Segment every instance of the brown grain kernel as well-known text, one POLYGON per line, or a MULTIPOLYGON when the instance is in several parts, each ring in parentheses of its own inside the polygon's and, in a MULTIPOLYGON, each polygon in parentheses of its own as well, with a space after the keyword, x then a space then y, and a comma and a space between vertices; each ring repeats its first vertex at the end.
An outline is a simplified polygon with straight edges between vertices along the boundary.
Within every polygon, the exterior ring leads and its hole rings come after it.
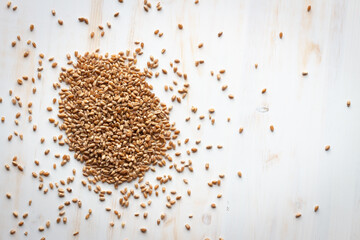
POLYGON ((74 231, 73 236, 77 236, 79 234, 78 230, 77 232, 75 232, 74 231))
POLYGON ((16 45, 16 41, 13 41, 11 44, 12 47, 15 47, 16 45))
POLYGON ((16 233, 16 230, 12 229, 11 231, 10 229, 10 234, 13 235, 16 233))
POLYGON ((304 76, 307 76, 308 74, 308 72, 302 72, 303 77, 304 76))
POLYGON ((116 12, 114 15, 114 17, 118 17, 119 16, 119 12, 116 12))
POLYGON ((191 230, 189 229, 191 228, 189 224, 186 224, 185 227, 187 230, 191 230))
POLYGON ((140 230, 142 233, 146 233, 147 229, 145 228, 140 228, 140 230))
POLYGON ((242 173, 239 171, 238 170, 237 174, 240 179, 242 177, 242 173))
POLYGON ((218 35, 218 37, 221 37, 223 34, 223 32, 219 32, 218 35))
POLYGON ((216 204, 214 203, 212 203, 211 206, 211 208, 216 208, 216 204))
POLYGON ((350 107, 351 103, 349 99, 347 102, 347 107, 350 107))
POLYGON ((274 132, 274 126, 272 125, 270 125, 270 131, 273 132, 274 132))
POLYGON ((205 165, 205 169, 208 170, 209 168, 209 163, 206 163, 205 165))
POLYGON ((265 88, 264 88, 261 93, 263 94, 266 93, 267 89, 265 88))
POLYGON ((331 150, 330 149, 330 145, 326 145, 325 147, 325 151, 331 150))
POLYGON ((310 12, 311 10, 311 5, 308 5, 307 10, 307 12, 310 12))
POLYGON ((283 37, 283 33, 281 31, 279 34, 279 38, 282 39, 283 37))
POLYGON ((33 31, 34 29, 34 25, 32 23, 30 26, 30 31, 33 31))
POLYGON ((302 216, 301 213, 296 213, 295 217, 298 218, 300 218, 302 216))
POLYGON ((59 18, 58 23, 59 25, 63 25, 63 20, 60 20, 59 18))
POLYGON ((183 25, 182 24, 178 24, 178 27, 181 31, 183 29, 183 25))
POLYGON ((200 43, 198 46, 198 48, 202 48, 203 47, 203 43, 200 43))
POLYGON ((255 69, 259 68, 258 67, 258 64, 255 64, 255 69))
POLYGON ((239 133, 241 134, 242 133, 244 129, 242 128, 243 127, 239 128, 239 133))
POLYGON ((24 56, 24 58, 28 57, 30 52, 28 51, 26 51, 23 56, 24 56))
POLYGON ((15 211, 14 210, 13 215, 16 219, 18 217, 18 213, 15 211))
POLYGON ((230 94, 228 96, 229 99, 234 99, 234 95, 230 94))

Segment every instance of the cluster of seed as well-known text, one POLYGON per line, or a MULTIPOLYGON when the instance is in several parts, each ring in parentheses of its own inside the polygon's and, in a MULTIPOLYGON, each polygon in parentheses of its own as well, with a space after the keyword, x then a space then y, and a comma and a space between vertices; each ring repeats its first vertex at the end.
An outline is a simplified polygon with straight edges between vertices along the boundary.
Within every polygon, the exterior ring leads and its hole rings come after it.
MULTIPOLYGON (((150 2, 147 1, 149 0, 144 0, 143 5, 144 10, 147 12, 151 9, 152 6, 150 2)), ((160 2, 159 1, 156 5, 156 7, 157 11, 161 11, 162 7, 160 2)))
POLYGON ((118 55, 113 55, 109 58, 104 58, 95 54, 87 54, 78 57, 78 61, 74 68, 61 73, 59 80, 66 83, 70 88, 60 90, 59 111, 58 117, 64 120, 60 128, 65 131, 68 139, 69 149, 75 151, 75 159, 85 163, 83 171, 85 176, 93 176, 96 182, 100 181, 118 185, 124 182, 129 182, 144 175, 151 165, 165 165, 166 147, 166 141, 171 138, 171 133, 168 112, 166 104, 160 104, 160 100, 151 92, 152 86, 145 81, 146 75, 135 66, 136 60, 122 53, 118 55))

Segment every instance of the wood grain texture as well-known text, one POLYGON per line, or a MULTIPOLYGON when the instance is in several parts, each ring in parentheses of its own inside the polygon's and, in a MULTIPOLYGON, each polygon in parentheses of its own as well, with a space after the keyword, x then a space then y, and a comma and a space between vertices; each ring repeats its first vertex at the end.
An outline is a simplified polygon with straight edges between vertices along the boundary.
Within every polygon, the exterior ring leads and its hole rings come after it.
MULTIPOLYGON (((196 5, 191 1, 161 1, 162 11, 156 11, 156 1, 151 1, 152 7, 149 12, 144 12, 142 0, 125 2, 96 0, 62 1, 33 0, 12 2, 19 7, 15 12, 6 8, 6 1, 0 1, 0 97, 4 98, 0 106, 0 116, 6 116, 6 122, 0 124, 1 165, 10 164, 15 154, 24 168, 23 174, 12 166, 10 172, 0 165, 0 239, 73 239, 73 232, 80 231, 76 239, 220 239, 254 239, 287 240, 360 239, 360 80, 360 14, 360 2, 356 0, 341 1, 337 0, 296 1, 272 0, 202 0, 196 5), (116 53, 137 48, 133 41, 145 42, 144 54, 138 58, 138 64, 142 69, 151 55, 159 59, 160 67, 168 70, 169 74, 149 81, 162 101, 174 106, 170 118, 181 131, 181 140, 189 137, 192 144, 198 139, 202 140, 197 153, 188 157, 185 153, 189 146, 183 144, 178 150, 183 152, 181 160, 193 160, 194 172, 179 174, 167 168, 157 168, 156 173, 148 172, 145 179, 155 184, 155 176, 172 174, 173 180, 166 184, 166 193, 151 197, 152 204, 144 210, 140 206, 142 199, 131 201, 128 209, 122 209, 118 202, 120 195, 118 189, 104 202, 99 202, 97 195, 82 187, 81 164, 73 159, 64 167, 60 167, 60 160, 53 157, 55 153, 69 154, 65 147, 60 147, 52 142, 52 137, 60 134, 59 130, 48 124, 48 118, 56 116, 56 111, 47 112, 46 108, 57 94, 52 85, 57 79, 61 67, 66 65, 66 53, 93 51, 100 47, 100 53, 116 53), (57 207, 65 201, 58 198, 56 190, 51 190, 45 195, 38 188, 38 181, 32 178, 31 172, 50 171, 50 177, 44 181, 44 185, 69 177, 74 167, 77 171, 74 183, 69 184, 73 191, 66 199, 79 198, 83 204, 81 210, 72 204, 66 208, 67 224, 56 224, 57 207), (187 74, 190 85, 189 96, 180 104, 171 102, 172 93, 164 92, 163 86, 177 80, 181 87, 184 82, 173 74, 168 63, 180 58, 179 71, 187 74), (20 96, 24 106, 33 101, 33 123, 39 126, 35 133, 27 120, 26 107, 20 108, 12 105, 8 90, 13 89, 13 96, 20 96), (23 76, 36 77, 40 52, 45 54, 43 77, 33 85, 29 80, 19 87, 15 81, 23 76), (172 209, 165 208, 166 197, 173 189, 183 197, 172 209), (12 211, 29 214, 23 227, 16 226, 20 219, 13 218, 12 211), (208 187, 207 182, 217 179, 219 174, 226 174, 220 186, 208 187), (6 137, 14 131, 24 134, 23 142, 16 137, 9 143, 6 137), (105 211, 105 207, 119 210, 122 214, 120 221, 111 213, 105 211), (220 69, 227 69, 219 81, 210 75, 210 70, 217 74, 220 69), (215 126, 211 125, 207 115, 210 108, 214 108, 215 126), (44 226, 47 220, 51 220, 51 227, 40 234, 37 227, 44 226), (205 145, 224 145, 223 149, 206 150, 205 145), (59 64, 55 70, 47 60, 52 56, 59 64), (157 227, 156 222, 163 211, 167 217, 157 227), (17 127, 14 122, 16 112, 23 112, 17 127), (89 25, 78 22, 78 17, 89 18, 89 25), (88 221, 84 219, 90 207, 94 212, 88 221), (101 39, 98 25, 104 26, 105 36, 101 39), (11 42, 21 35, 21 40, 12 49, 11 42), (37 44, 36 50, 26 44, 29 39, 37 44), (165 34, 160 38, 153 33, 157 28, 165 34), (195 61, 204 59, 205 63, 196 68, 195 61), (192 105, 198 107, 197 115, 190 112, 192 105), (24 60, 23 52, 30 49, 30 55, 24 60), (145 221, 141 215, 146 211, 150 214, 145 221), (46 148, 52 149, 48 156, 43 155, 46 148), (35 24, 34 32, 29 31, 29 24, 35 24), (11 228, 18 232, 12 237, 9 233, 11 228), (141 227, 147 227, 145 235, 139 231, 141 227), (11 201, 4 196, 8 192, 12 194, 11 201), (40 137, 46 137, 45 144, 40 144, 40 137), (57 23, 58 18, 64 21, 63 27, 57 23), (31 94, 34 86, 38 89, 36 95, 31 94), (185 193, 189 188, 193 192, 190 197, 185 193), (184 26, 181 32, 176 26, 180 23, 184 26), (225 92, 220 89, 225 84, 229 86, 225 92), (51 9, 56 9, 56 17, 51 15, 51 9), (346 107, 346 101, 351 99, 351 107, 346 107), (314 205, 319 205, 319 211, 314 213, 314 205), (325 145, 331 145, 329 152, 324 150, 325 145), (92 31, 96 33, 94 39, 89 39, 92 31), (232 100, 228 100, 228 93, 236 97, 232 100), (210 164, 209 170, 205 171, 205 162, 210 164), (184 224, 190 224, 191 230, 187 231, 184 224), (106 28, 106 22, 111 22, 111 29, 106 28), (269 125, 274 125, 274 133, 269 130, 269 125), (183 178, 188 179, 189 185, 183 184, 183 178), (243 134, 237 133, 240 127, 244 128, 243 134), (116 225, 112 228, 108 225, 112 220, 116 225), (121 221, 126 223, 125 229, 121 229, 121 221), (34 164, 35 159, 40 161, 40 167, 34 164), (211 203, 216 203, 216 210, 210 207, 211 203), (120 12, 119 17, 114 18, 114 12, 120 12), (134 212, 140 212, 140 217, 134 217, 134 212), (303 215, 299 218, 294 218, 297 212, 303 215), (237 175, 238 170, 242 172, 241 180, 237 175), (310 3, 312 7, 309 13, 306 9, 310 3), (59 166, 52 171, 53 162, 59 166), (267 89, 266 94, 260 94, 263 88, 267 89), (204 43, 202 49, 198 48, 198 43, 204 43), (28 238, 24 236, 24 230, 29 232, 28 238), (283 32, 283 38, 279 39, 279 32, 283 32), (303 71, 309 72, 307 76, 302 76, 303 71), (203 113, 205 120, 198 120, 203 113), (215 197, 221 192, 222 199, 215 197), (192 120, 184 122, 189 115, 192 120), (164 47, 167 53, 160 54, 164 47), (30 198, 34 204, 28 206, 30 198), (201 130, 195 129, 201 123, 201 130), (222 31, 220 39, 217 34, 222 31)), ((105 189, 113 190, 112 186, 100 185, 105 189)), ((121 187, 133 188, 133 184, 125 184, 121 187)))

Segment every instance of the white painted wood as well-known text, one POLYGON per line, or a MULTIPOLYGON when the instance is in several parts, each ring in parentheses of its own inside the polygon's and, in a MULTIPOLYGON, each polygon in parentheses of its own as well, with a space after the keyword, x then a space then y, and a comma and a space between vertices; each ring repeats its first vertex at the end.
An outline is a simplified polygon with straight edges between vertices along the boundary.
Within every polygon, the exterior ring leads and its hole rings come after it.
MULTIPOLYGON (((360 2, 355 0, 342 1, 332 0, 300 1, 262 0, 201 0, 197 6, 193 1, 161 1, 163 8, 159 13, 155 8, 157 2, 153 1, 151 10, 147 13, 143 10, 142 1, 127 1, 121 4, 116 1, 55 1, 36 0, 32 1, 12 1, 18 8, 15 12, 6 8, 6 1, 0 1, 0 97, 4 98, 0 106, 0 115, 6 117, 5 123, 0 123, 1 165, 10 164, 15 154, 25 169, 21 174, 13 166, 9 172, 0 166, 0 239, 72 239, 74 231, 79 231, 78 239, 220 239, 331 239, 360 239, 360 107, 360 70, 358 66, 360 59, 360 2), (177 80, 180 86, 185 82, 171 73, 169 62, 177 58, 181 60, 179 71, 188 73, 188 81, 191 85, 188 97, 180 104, 174 103, 171 119, 181 131, 181 139, 202 140, 198 153, 186 157, 185 152, 190 146, 182 146, 184 160, 193 159, 194 173, 179 174, 167 168, 148 173, 145 179, 155 184, 155 175, 171 174, 174 180, 166 184, 167 192, 150 198, 153 204, 145 210, 149 213, 148 220, 133 216, 134 212, 144 213, 139 204, 144 200, 134 200, 128 209, 121 209, 118 203, 119 191, 102 203, 95 194, 82 187, 81 164, 73 159, 63 168, 59 167, 60 161, 52 156, 56 153, 67 154, 65 146, 61 148, 52 142, 52 137, 61 133, 47 122, 56 112, 47 113, 46 108, 57 94, 52 88, 62 66, 66 63, 65 53, 92 51, 99 47, 102 53, 113 53, 136 48, 133 41, 143 41, 145 45, 143 56, 139 57, 139 66, 144 67, 149 55, 159 58, 160 66, 170 73, 148 81, 153 84, 155 93, 170 106, 172 94, 163 92, 163 86, 177 80), (64 200, 58 198, 55 190, 51 190, 45 195, 38 189, 38 181, 31 177, 31 172, 43 169, 52 173, 43 185, 69 177, 74 167, 77 171, 70 200, 76 196, 84 204, 80 210, 73 205, 65 207, 68 224, 56 224, 57 208, 64 200), (48 58, 53 56, 59 65, 55 71, 45 59, 42 80, 32 84, 29 80, 19 87, 15 81, 23 75, 36 76, 38 56, 41 52, 48 58), (174 188, 183 198, 170 210, 165 207, 166 197, 174 188), (39 125, 35 134, 27 121, 26 104, 33 101, 33 124, 39 125), (216 123, 213 127, 207 117, 201 121, 197 117, 202 114, 208 115, 208 108, 215 108, 216 123), (30 213, 23 227, 16 227, 19 220, 11 215, 16 210, 21 215, 25 212, 30 213), (14 107, 8 93, 9 89, 13 90, 13 96, 20 96, 24 108, 14 107), (220 187, 208 187, 207 182, 217 179, 222 172, 225 176, 220 187), (122 216, 118 221, 113 214, 105 211, 105 206, 121 210, 122 216), (216 73, 221 69, 227 69, 220 82, 210 75, 211 69, 216 73), (23 142, 16 137, 9 143, 6 137, 14 131, 24 134, 23 142), (39 226, 45 226, 46 219, 51 221, 51 227, 42 233, 37 230, 39 226), (19 126, 15 126, 14 121, 16 112, 22 112, 19 126), (166 219, 157 227, 156 222, 162 212, 166 213, 166 219), (225 146, 221 149, 204 150, 208 144, 225 146), (104 25, 106 35, 100 39, 98 25, 104 25), (88 222, 83 220, 89 208, 94 211, 88 222), (14 49, 10 46, 18 34, 22 37, 14 49), (79 23, 77 17, 88 17, 90 24, 79 23), (25 44, 28 39, 37 43, 36 50, 25 44), (204 64, 195 69, 194 61, 204 59, 204 64), (161 39, 152 33, 157 29, 164 33, 161 39), (191 106, 198 106, 198 114, 190 113, 191 106), (145 226, 149 231, 145 234, 140 233, 139 228, 145 226), (323 151, 326 144, 332 145, 330 152, 323 151), (23 54, 29 48, 30 56, 24 60, 23 54), (48 157, 43 155, 46 148, 52 149, 48 157), (5 198, 7 191, 13 195, 11 201, 5 198), (35 24, 35 31, 29 32, 29 24, 35 24), (18 231, 13 237, 8 233, 13 228, 18 231), (220 91, 223 84, 229 85, 227 91, 220 91), (242 180, 236 176, 239 170, 244 174, 242 180), (314 214, 313 209, 317 203, 321 208, 314 214), (39 145, 42 135, 46 138, 45 144, 39 145), (295 219, 296 212, 302 212, 302 218, 295 219), (178 22, 185 26, 181 32, 177 27, 178 22), (89 36, 93 30, 97 36, 91 40, 89 36), (30 92, 35 85, 38 92, 34 95, 30 92), (276 128, 272 134, 268 128, 271 124, 276 128), (205 162, 210 162, 210 169, 205 171, 205 162), (51 15, 51 9, 57 10, 56 18, 51 15), (58 19, 65 21, 63 27, 57 24, 58 19), (192 189, 191 198, 186 195, 187 189, 192 189), (106 28, 107 20, 112 24, 111 30, 106 28), (351 100, 351 108, 346 107, 346 100, 351 100), (230 93, 234 94, 235 100, 227 99, 230 93), (58 168, 52 171, 52 164, 57 162, 58 168), (189 180, 188 186, 182 182, 183 177, 189 180), (191 227, 190 232, 184 228, 187 222, 191 227), (121 13, 117 19, 112 16, 117 11, 121 13), (201 50, 196 46, 201 42, 205 44, 201 50), (309 3, 312 7, 311 12, 305 11, 309 3), (33 163, 35 159, 40 161, 39 168, 33 163), (31 198, 33 202, 31 208, 26 204, 31 198), (121 229, 121 221, 127 222, 125 228, 121 229), (237 130, 243 126, 244 132, 240 135, 237 130), (220 200, 215 197, 218 193, 224 194, 220 200), (109 227, 110 220, 115 222, 114 228, 109 227), (162 48, 167 48, 164 56, 160 53, 162 48), (303 78, 302 71, 306 71, 310 74, 303 78), (283 39, 279 40, 278 33, 283 32, 283 39), (267 88, 266 94, 261 94, 262 88, 267 88), (185 122, 186 116, 191 116, 190 122, 185 122), (29 232, 28 238, 23 235, 24 230, 29 232), (201 122, 201 131, 195 130, 201 122), (214 201, 216 209, 209 207, 214 201), (224 36, 216 37, 221 30, 224 36)), ((104 185, 105 190, 113 187, 104 185)), ((131 188, 133 184, 123 185, 131 188)))

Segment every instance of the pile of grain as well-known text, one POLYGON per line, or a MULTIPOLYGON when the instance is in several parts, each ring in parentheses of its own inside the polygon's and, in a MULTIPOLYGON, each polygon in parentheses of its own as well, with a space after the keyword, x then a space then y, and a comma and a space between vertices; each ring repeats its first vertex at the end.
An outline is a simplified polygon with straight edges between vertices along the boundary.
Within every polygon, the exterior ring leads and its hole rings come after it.
POLYGON ((171 137, 169 118, 169 112, 165 104, 160 104, 160 100, 151 91, 153 87, 146 82, 146 73, 141 72, 135 65, 137 60, 122 53, 107 58, 96 54, 87 54, 77 57, 78 62, 73 69, 68 69, 60 74, 59 82, 65 82, 70 88, 60 90, 59 112, 58 117, 64 120, 60 128, 66 132, 70 151, 75 151, 74 157, 85 164, 83 171, 84 176, 93 176, 96 182, 100 181, 118 185, 124 182, 129 182, 144 175, 151 165, 165 165, 166 143, 171 137))

